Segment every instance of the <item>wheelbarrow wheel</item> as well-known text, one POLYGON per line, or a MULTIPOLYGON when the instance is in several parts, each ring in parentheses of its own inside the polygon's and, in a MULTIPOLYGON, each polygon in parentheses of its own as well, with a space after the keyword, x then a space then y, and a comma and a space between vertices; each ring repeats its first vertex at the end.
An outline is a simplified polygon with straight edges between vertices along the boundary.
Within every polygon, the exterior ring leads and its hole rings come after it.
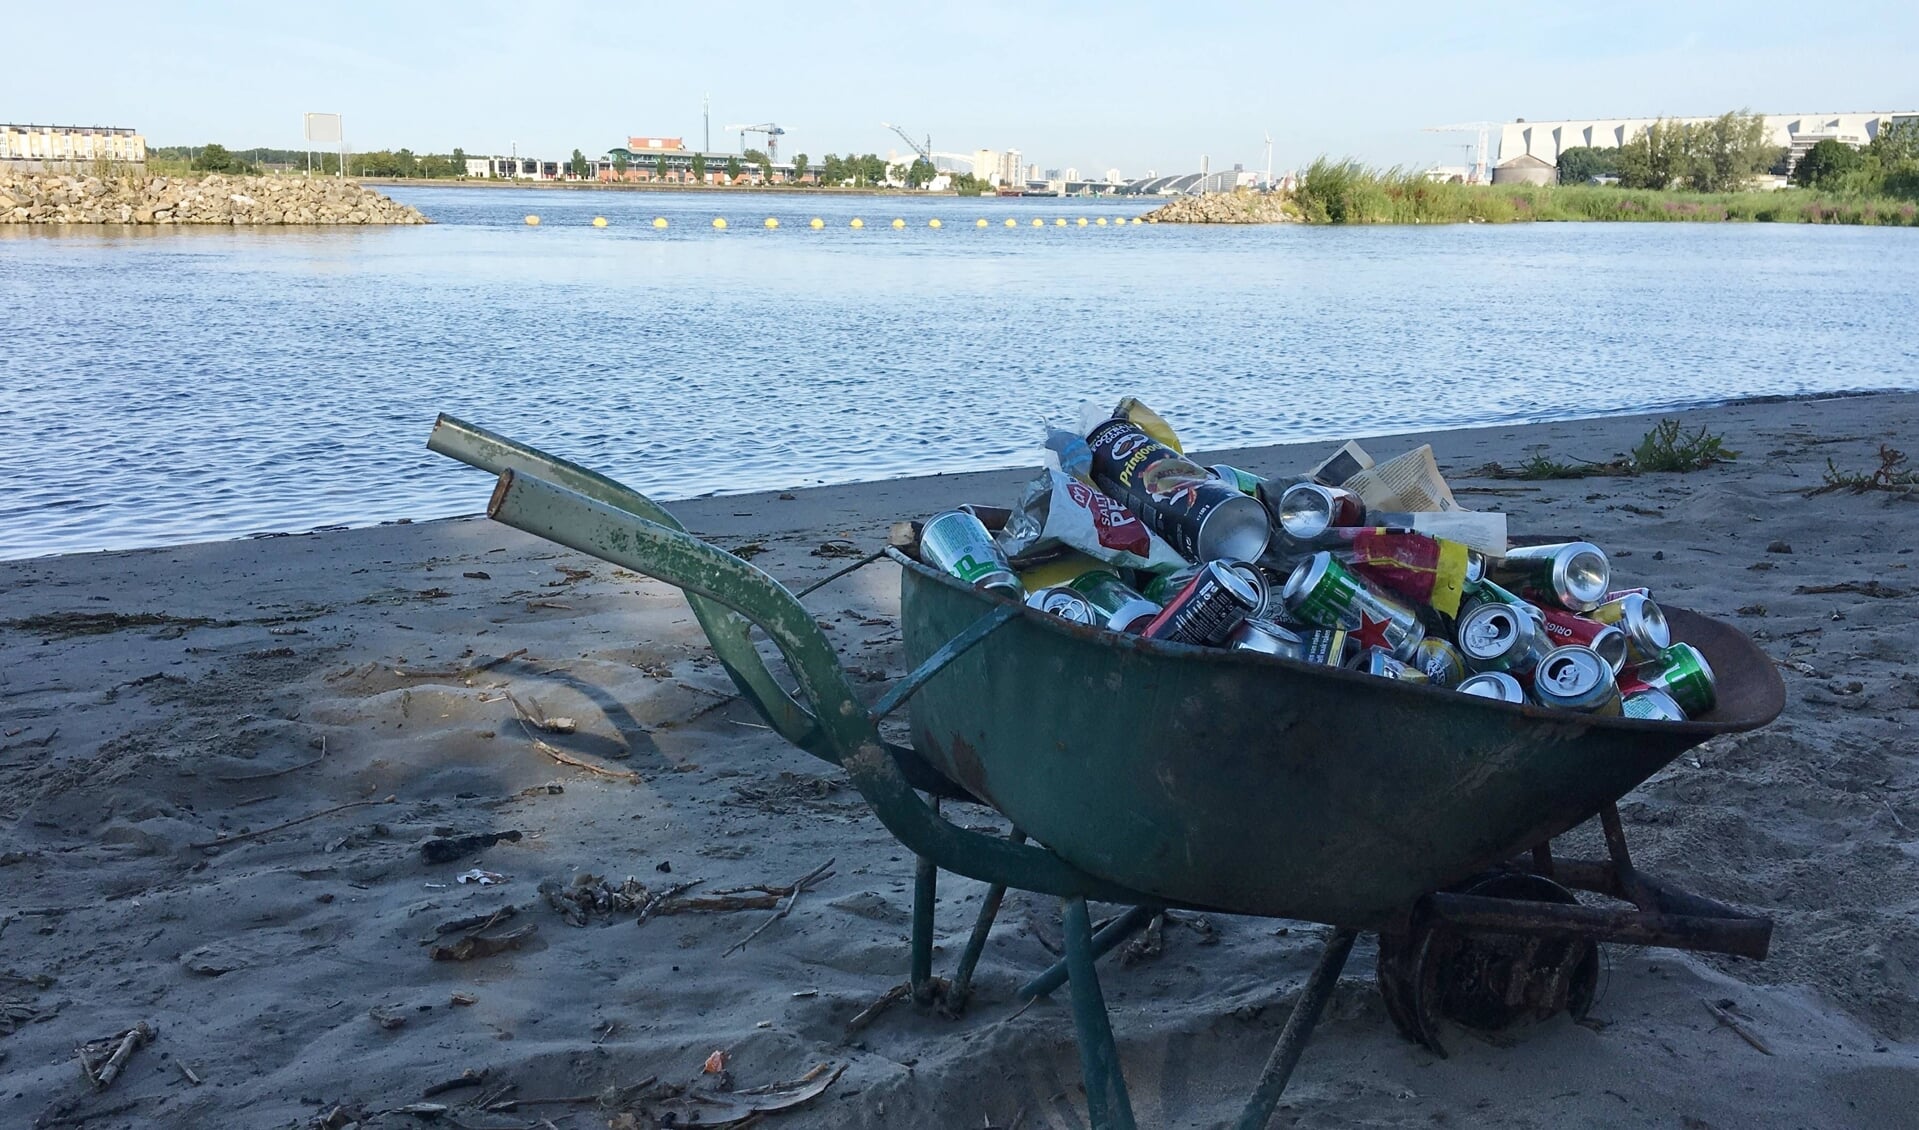
MULTIPOLYGON (((1404 1037, 1442 1056, 1447 1053, 1440 1035, 1440 1018, 1483 1032, 1497 1032, 1525 1022, 1545 1020, 1564 1010, 1576 1020, 1585 1018, 1596 994, 1599 966, 1597 945, 1589 939, 1552 939, 1460 930, 1419 917, 1406 932, 1381 935, 1376 977, 1388 1015, 1404 1037)), ((1455 888, 1458 893, 1487 897, 1564 904, 1577 903, 1573 892, 1544 877, 1514 871, 1483 874, 1455 888)))

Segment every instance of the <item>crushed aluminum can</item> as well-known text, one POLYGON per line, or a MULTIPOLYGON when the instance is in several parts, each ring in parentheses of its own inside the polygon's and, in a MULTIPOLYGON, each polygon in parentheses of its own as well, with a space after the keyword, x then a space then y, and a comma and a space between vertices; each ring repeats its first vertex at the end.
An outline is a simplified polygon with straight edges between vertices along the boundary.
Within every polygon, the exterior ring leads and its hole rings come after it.
POLYGON ((1520 607, 1498 603, 1485 603, 1477 607, 1458 623, 1458 646, 1467 667, 1476 673, 1504 672, 1522 681, 1529 680, 1538 663, 1552 647, 1540 623, 1520 607))
POLYGON ((1687 717, 1676 701, 1664 691, 1649 687, 1622 698, 1622 714, 1626 717, 1644 720, 1686 721, 1687 717))
POLYGON ((923 524, 920 539, 920 557, 922 561, 978 588, 1005 593, 1024 600, 1025 590, 1000 547, 976 516, 964 510, 952 510, 937 515, 923 524))
POLYGON ((1299 618, 1318 627, 1340 627, 1352 632, 1360 647, 1384 646, 1401 660, 1411 658, 1426 632, 1413 608, 1387 595, 1334 559, 1330 553, 1323 551, 1300 563, 1291 573, 1282 592, 1283 603, 1299 618))
POLYGON ((1061 585, 1039 589, 1026 599, 1027 606, 1071 622, 1086 625, 1102 625, 1106 619, 1084 596, 1070 588, 1061 585))
POLYGON ((1512 703, 1522 704, 1528 701, 1524 688, 1514 677, 1503 672, 1484 672, 1465 679, 1455 689, 1461 693, 1512 703))
POLYGON ((1358 646, 1344 628, 1316 628, 1306 634, 1307 647, 1302 658, 1304 662, 1326 666, 1343 667, 1358 654, 1358 646))
POLYGON ((1099 614, 1099 623, 1115 631, 1138 632, 1162 610, 1162 604, 1149 599, 1124 583, 1115 573, 1102 569, 1086 572, 1068 582, 1068 587, 1082 596, 1099 614))
POLYGON ((1096 486, 1125 505, 1188 560, 1206 562, 1218 559, 1256 560, 1265 549, 1270 536, 1270 521, 1264 506, 1125 419, 1111 419, 1100 424, 1087 435, 1096 486))
POLYGON ((1146 638, 1212 646, 1223 645, 1236 627, 1247 618, 1258 602, 1258 593, 1230 567, 1216 561, 1207 563, 1186 587, 1167 602, 1162 610, 1147 623, 1141 632, 1146 638))
POLYGON ((1295 660, 1303 659, 1307 650, 1307 640, 1286 627, 1268 620, 1248 619, 1239 625, 1227 639, 1227 644, 1232 650, 1250 651, 1295 660))
POLYGON ((1430 681, 1425 673, 1412 665, 1396 658, 1387 649, 1375 646, 1366 648, 1356 669, 1367 674, 1405 682, 1426 683, 1430 681))
POLYGON ((1628 657, 1634 663, 1650 662, 1671 645, 1670 628, 1658 604, 1642 592, 1625 591, 1609 594, 1608 600, 1588 613, 1591 619, 1618 627, 1626 638, 1628 657))
POLYGON ((1283 532, 1294 540, 1307 541, 1320 536, 1330 528, 1366 526, 1366 506, 1357 494, 1342 488, 1308 482, 1292 484, 1279 493, 1273 514, 1283 532))
POLYGON ((1491 564, 1490 575, 1502 584, 1519 587, 1522 597, 1528 588, 1536 590, 1546 601, 1575 612, 1589 611, 1605 601, 1610 583, 1610 569, 1607 557, 1600 548, 1588 542, 1574 542, 1510 548, 1505 557, 1491 564))
POLYGON ((1649 688, 1665 691, 1689 718, 1696 718, 1712 710, 1716 700, 1716 679, 1708 662, 1698 648, 1682 642, 1669 646, 1655 660, 1629 668, 1619 679, 1621 691, 1631 696, 1649 688))
POLYGON ((1621 712, 1621 695, 1607 660, 1592 648, 1578 645, 1556 647, 1540 660, 1535 671, 1532 688, 1533 699, 1540 705, 1602 716, 1619 716, 1621 712))
POLYGON ((1605 659, 1614 674, 1620 671, 1628 656, 1628 636, 1616 626, 1550 606, 1537 605, 1549 638, 1558 646, 1576 645, 1589 647, 1605 659))
POLYGON ((1427 681, 1435 686, 1451 689, 1456 687, 1468 675, 1462 657, 1454 646, 1441 638, 1429 635, 1416 648, 1411 664, 1425 675, 1427 681))

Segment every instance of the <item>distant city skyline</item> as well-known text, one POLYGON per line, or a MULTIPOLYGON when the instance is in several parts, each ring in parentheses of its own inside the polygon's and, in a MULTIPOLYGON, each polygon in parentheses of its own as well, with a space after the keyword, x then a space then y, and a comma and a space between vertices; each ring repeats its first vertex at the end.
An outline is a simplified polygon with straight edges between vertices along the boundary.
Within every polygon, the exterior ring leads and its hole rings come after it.
POLYGON ((1044 168, 1165 172, 1265 166, 1265 135, 1273 137, 1273 168, 1285 171, 1325 154, 1400 165, 1459 164, 1470 136, 1422 133, 1422 127, 1478 120, 1702 115, 1745 107, 1764 112, 1832 112, 1918 106, 1919 5, 1837 2, 1808 20, 1803 8, 1776 3, 1614 4, 1600 10, 1571 5, 1452 14, 1423 4, 1372 4, 1363 21, 1344 10, 1287 11, 1255 4, 1012 3, 984 0, 945 12, 868 2, 807 6, 744 2, 639 9, 580 0, 535 6, 494 0, 391 6, 352 2, 312 10, 204 2, 155 21, 148 6, 101 0, 92 9, 106 26, 139 26, 139 44, 74 81, 75 56, 51 49, 14 52, 0 76, 0 119, 136 127, 154 144, 300 147, 303 111, 341 112, 350 148, 565 156, 577 147, 594 157, 636 133, 703 142, 702 97, 711 95, 712 149, 739 149, 726 124, 773 122, 785 128, 780 155, 908 152, 884 120, 950 154, 1017 151, 1044 168))

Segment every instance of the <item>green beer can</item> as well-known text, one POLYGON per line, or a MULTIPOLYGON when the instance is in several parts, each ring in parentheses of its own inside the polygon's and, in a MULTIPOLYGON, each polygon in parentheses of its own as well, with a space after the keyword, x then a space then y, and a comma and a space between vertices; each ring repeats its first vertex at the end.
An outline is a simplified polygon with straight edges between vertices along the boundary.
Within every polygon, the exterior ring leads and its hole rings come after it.
POLYGON ((1324 550, 1299 563, 1288 578, 1281 595, 1284 603, 1298 618, 1319 627, 1348 629, 1360 647, 1384 647, 1398 660, 1411 661, 1426 633, 1413 607, 1388 596, 1345 567, 1324 550))

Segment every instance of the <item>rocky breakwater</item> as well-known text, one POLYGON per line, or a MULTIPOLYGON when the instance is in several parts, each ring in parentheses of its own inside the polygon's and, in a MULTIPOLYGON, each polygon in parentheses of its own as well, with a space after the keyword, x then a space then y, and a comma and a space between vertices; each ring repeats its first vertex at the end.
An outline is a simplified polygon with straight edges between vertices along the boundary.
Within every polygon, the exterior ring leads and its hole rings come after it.
POLYGON ((431 222, 419 212, 351 181, 329 178, 246 176, 163 177, 0 172, 0 224, 355 225, 420 224, 431 222))
POLYGON ((1261 224, 1266 223, 1300 222, 1301 218, 1292 208, 1288 197, 1280 193, 1261 193, 1239 190, 1229 193, 1210 193, 1199 196, 1181 197, 1143 216, 1148 222, 1163 223, 1261 224))

